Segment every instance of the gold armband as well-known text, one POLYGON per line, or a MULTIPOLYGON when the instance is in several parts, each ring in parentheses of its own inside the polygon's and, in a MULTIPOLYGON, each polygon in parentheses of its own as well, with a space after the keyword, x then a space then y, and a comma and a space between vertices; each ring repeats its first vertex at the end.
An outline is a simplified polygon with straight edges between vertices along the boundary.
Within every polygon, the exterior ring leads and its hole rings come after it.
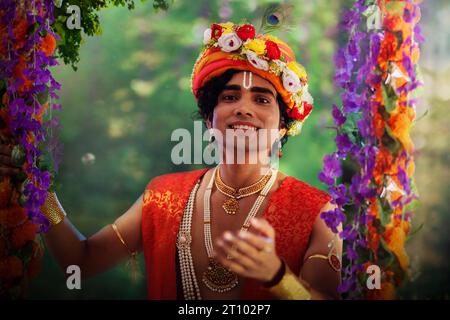
POLYGON ((336 254, 332 253, 329 253, 327 256, 322 254, 314 254, 310 256, 305 259, 304 263, 311 259, 315 259, 313 258, 319 259, 326 260, 331 267, 337 272, 340 272, 341 270, 341 263, 339 258, 336 254))
POLYGON ((313 254, 309 256, 304 259, 304 264, 311 259, 321 259, 327 261, 328 263, 332 268, 334 270, 339 273, 341 272, 342 263, 337 251, 335 238, 329 242, 328 246, 330 249, 328 253, 328 255, 318 254, 313 254))
POLYGON ((136 283, 140 275, 137 259, 137 254, 139 253, 135 250, 130 249, 130 248, 126 243, 124 239, 118 229, 117 225, 114 223, 112 223, 111 226, 119 240, 126 249, 128 252, 130 256, 129 263, 128 263, 131 267, 131 273, 133 282, 136 283))
POLYGON ((47 198, 45 204, 41 207, 42 211, 49 221, 51 226, 57 225, 63 221, 66 215, 66 214, 64 210, 58 200, 56 193, 49 193, 51 192, 47 193, 47 198))
POLYGON ((269 288, 269 292, 273 294, 277 298, 283 300, 311 300, 311 295, 307 288, 303 285, 299 278, 295 275, 284 262, 285 266, 285 272, 283 276, 279 282, 275 285, 269 288))

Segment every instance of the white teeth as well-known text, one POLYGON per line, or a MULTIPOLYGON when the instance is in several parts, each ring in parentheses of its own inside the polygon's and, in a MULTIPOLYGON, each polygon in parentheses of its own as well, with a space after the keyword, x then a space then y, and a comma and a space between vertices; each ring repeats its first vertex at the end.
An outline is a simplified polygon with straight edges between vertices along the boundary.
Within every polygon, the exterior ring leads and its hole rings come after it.
POLYGON ((242 125, 232 125, 232 128, 235 129, 251 130, 257 130, 257 128, 252 126, 242 125))

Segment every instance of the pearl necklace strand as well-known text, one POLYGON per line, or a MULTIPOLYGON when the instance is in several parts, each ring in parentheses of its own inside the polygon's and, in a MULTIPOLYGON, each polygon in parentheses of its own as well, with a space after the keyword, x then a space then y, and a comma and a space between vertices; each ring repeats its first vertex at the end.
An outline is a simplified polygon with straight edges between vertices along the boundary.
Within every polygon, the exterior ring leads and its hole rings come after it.
MULTIPOLYGON (((198 181, 191 192, 185 209, 180 229, 178 234, 177 245, 178 248, 183 291, 185 300, 201 300, 200 290, 198 284, 195 272, 191 251, 191 244, 192 240, 191 231, 191 226, 195 197, 201 181, 198 181)), ((214 169, 204 195, 204 232, 205 246, 207 251, 208 259, 213 259, 213 246, 211 232, 211 218, 210 200, 214 179, 218 166, 214 169)), ((278 170, 271 168, 272 174, 268 182, 259 195, 252 207, 241 229, 242 230, 249 230, 251 219, 255 217, 267 194, 272 187, 277 177, 278 170)), ((214 291, 219 291, 209 287, 208 288, 214 291)))
POLYGON ((190 234, 193 210, 195 200, 195 196, 200 184, 199 180, 192 190, 185 208, 180 230, 179 230, 177 242, 182 284, 184 296, 186 300, 201 300, 201 298, 192 258, 191 249, 190 245, 192 241, 191 232, 190 234))

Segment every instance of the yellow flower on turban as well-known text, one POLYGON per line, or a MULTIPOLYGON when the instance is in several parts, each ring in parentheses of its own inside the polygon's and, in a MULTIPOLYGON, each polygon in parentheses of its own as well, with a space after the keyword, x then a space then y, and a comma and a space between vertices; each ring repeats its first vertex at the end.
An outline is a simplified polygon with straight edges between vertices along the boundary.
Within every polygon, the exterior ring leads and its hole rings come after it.
POLYGON ((307 77, 307 74, 303 66, 302 65, 295 61, 290 61, 292 62, 287 63, 287 67, 295 73, 301 80, 305 81, 307 77))
POLYGON ((223 31, 222 34, 227 34, 233 32, 233 28, 234 24, 230 22, 225 23, 219 24, 223 27, 223 31))
POLYGON ((254 39, 245 43, 245 48, 254 52, 258 55, 264 55, 266 47, 265 45, 265 41, 261 39, 254 39))

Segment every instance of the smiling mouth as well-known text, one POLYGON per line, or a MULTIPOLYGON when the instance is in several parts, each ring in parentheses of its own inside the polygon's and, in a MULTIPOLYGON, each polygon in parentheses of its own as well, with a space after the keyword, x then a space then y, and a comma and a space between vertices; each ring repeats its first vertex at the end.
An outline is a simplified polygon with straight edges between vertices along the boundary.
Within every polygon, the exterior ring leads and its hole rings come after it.
POLYGON ((260 129, 254 126, 246 125, 229 125, 228 128, 230 129, 237 130, 252 131, 256 131, 260 129))

